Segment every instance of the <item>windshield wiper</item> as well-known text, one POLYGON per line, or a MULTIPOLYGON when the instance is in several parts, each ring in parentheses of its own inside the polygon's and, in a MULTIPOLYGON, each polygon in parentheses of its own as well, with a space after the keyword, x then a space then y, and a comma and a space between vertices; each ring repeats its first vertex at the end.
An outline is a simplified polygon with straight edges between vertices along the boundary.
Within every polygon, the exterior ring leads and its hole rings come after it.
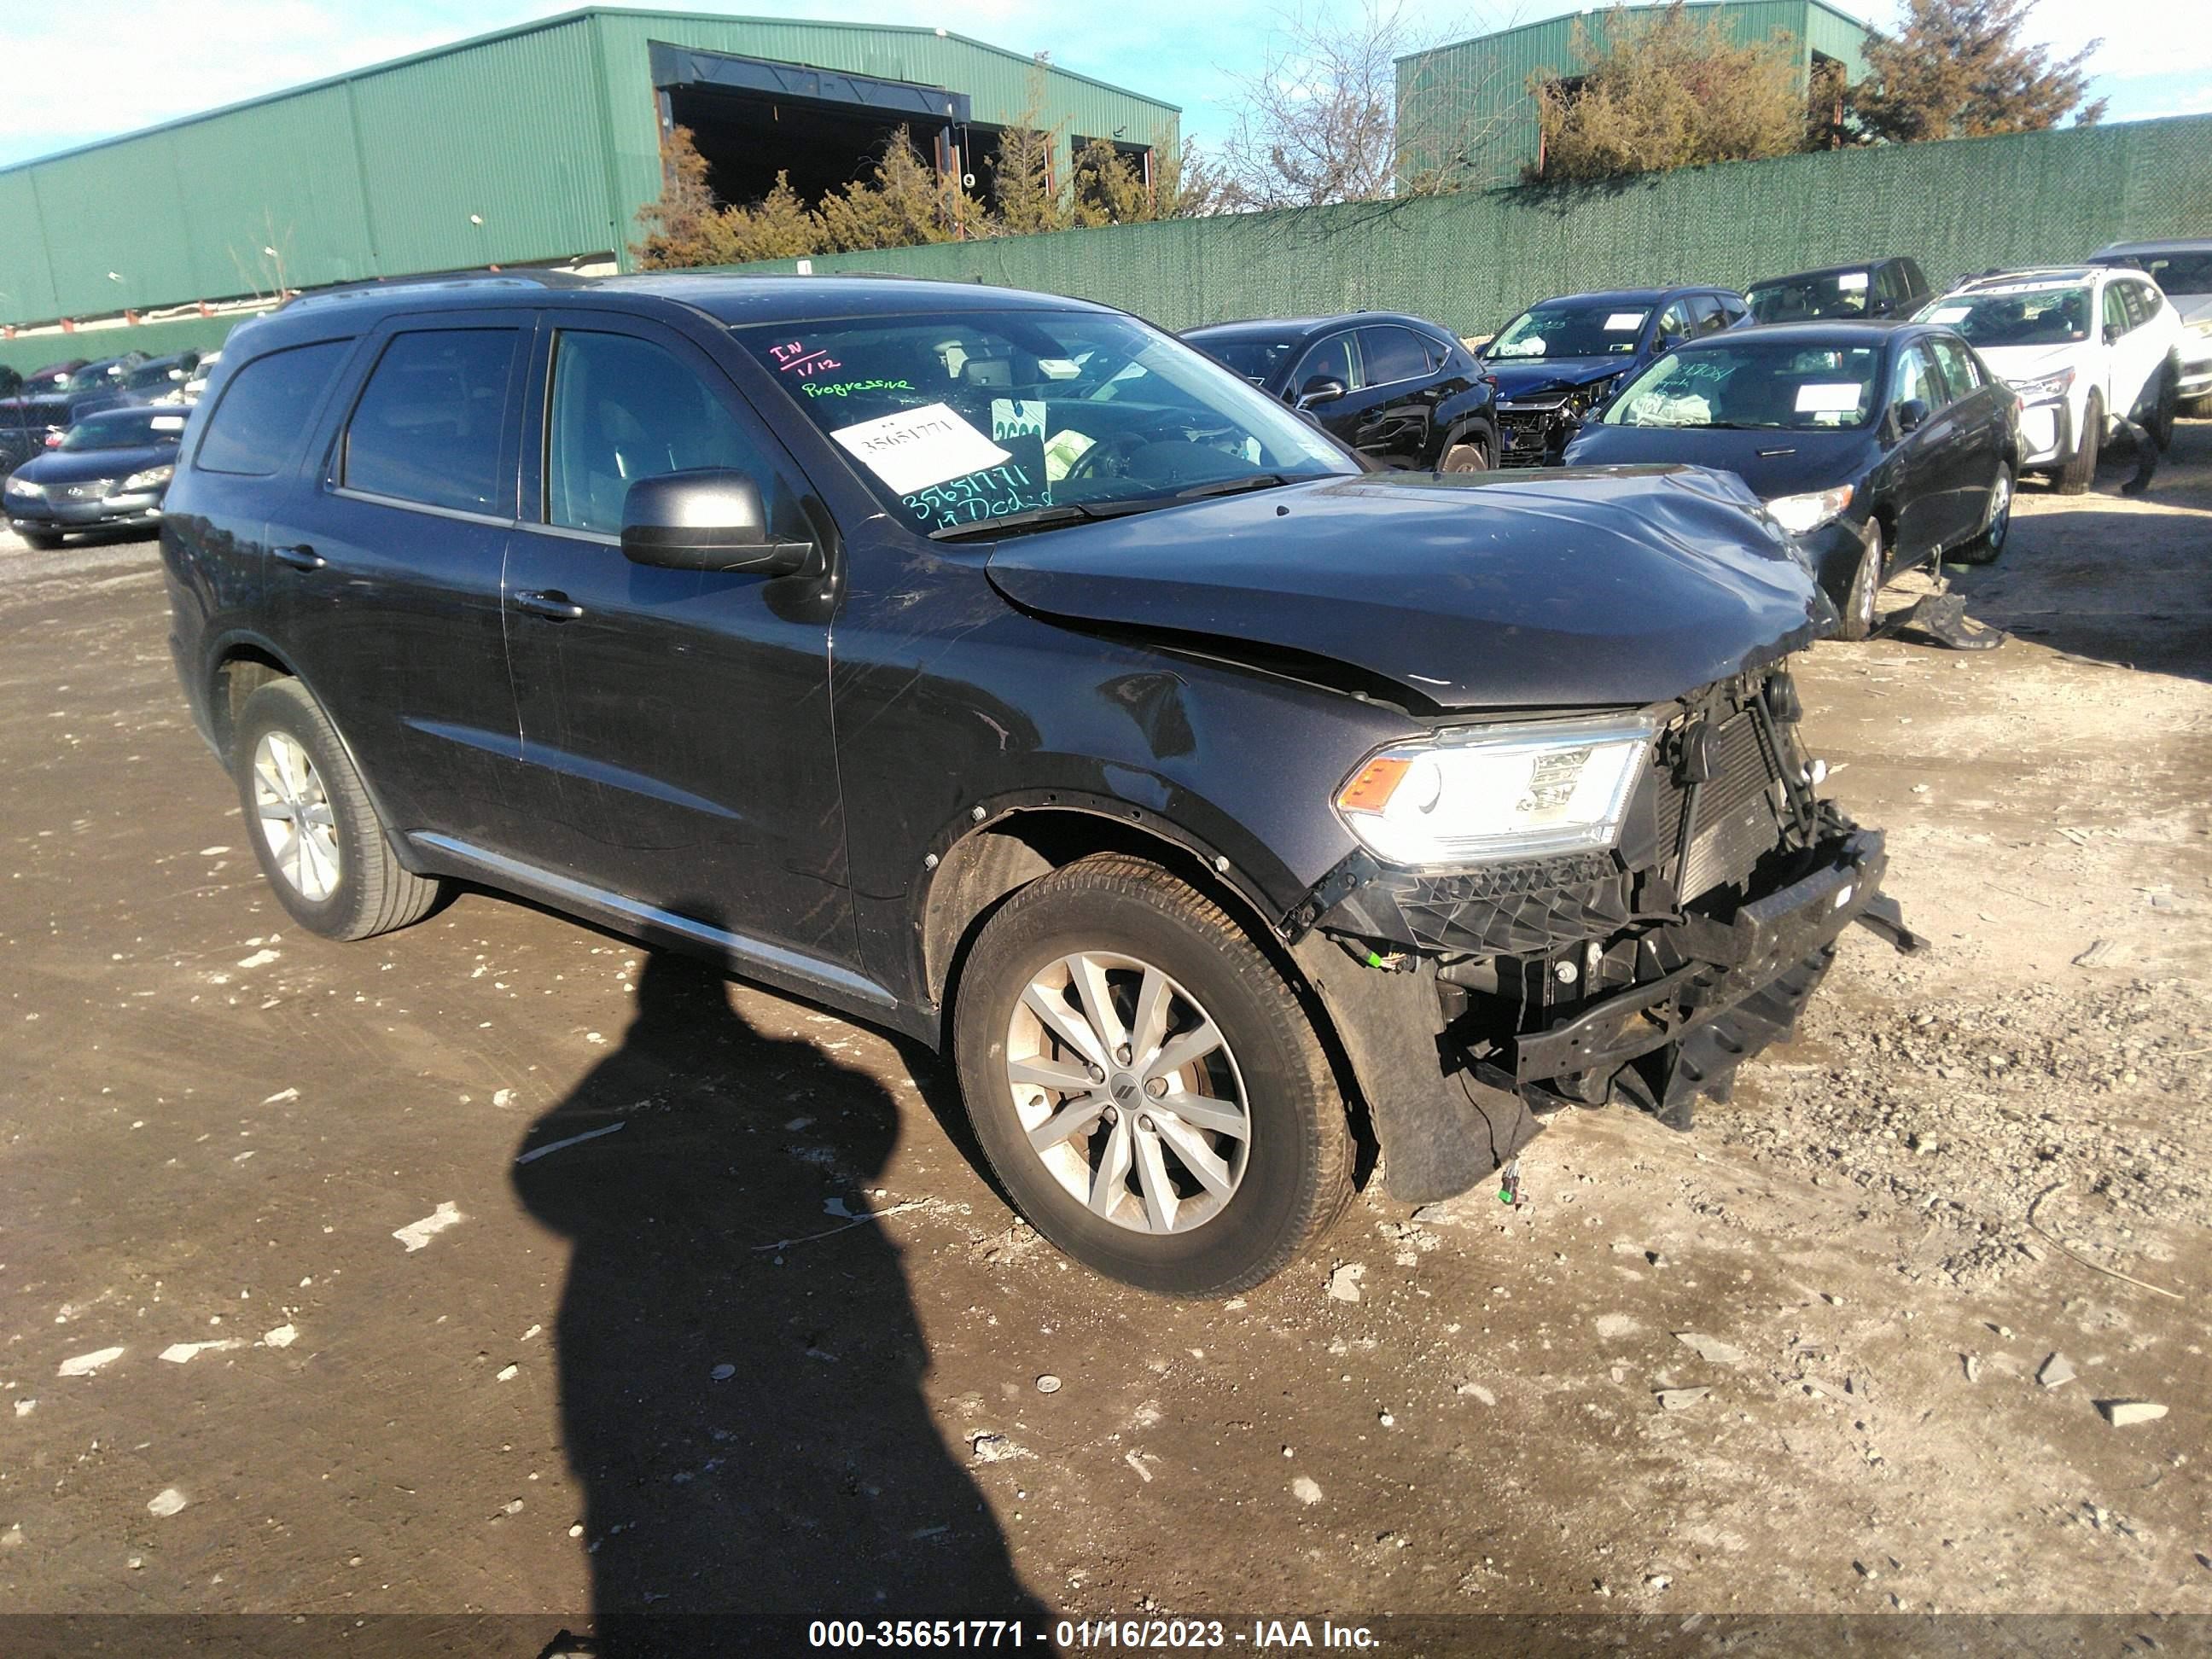
POLYGON ((1173 492, 1170 500, 1183 500, 1232 495, 1255 489, 1280 487, 1307 479, 1328 475, 1291 475, 1276 472, 1255 472, 1205 482, 1173 492))
POLYGON ((1064 523, 1115 516, 1086 503, 1067 502, 1037 507, 991 518, 939 527, 927 532, 930 539, 948 542, 995 538, 1000 535, 1028 529, 1041 529, 1064 523))

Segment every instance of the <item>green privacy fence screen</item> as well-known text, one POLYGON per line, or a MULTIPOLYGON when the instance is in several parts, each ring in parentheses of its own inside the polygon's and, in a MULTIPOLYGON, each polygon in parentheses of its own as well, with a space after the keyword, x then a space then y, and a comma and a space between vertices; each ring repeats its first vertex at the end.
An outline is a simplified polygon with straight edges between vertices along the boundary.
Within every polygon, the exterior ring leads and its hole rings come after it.
MULTIPOLYGON (((1378 308, 1412 311, 1466 333, 1491 331, 1529 302, 1553 294, 1612 286, 1711 281, 1740 288, 1759 277, 1880 254, 1914 256, 1935 283, 1984 268, 2076 261, 2112 240, 2212 234, 2212 117, 2191 117, 2002 137, 1822 153, 1677 172, 1602 186, 1509 189, 1447 197, 1194 220, 817 258, 813 270, 872 271, 1002 284, 1100 300, 1176 329, 1235 318, 1378 308)), ((791 271, 793 260, 747 268, 791 271)))

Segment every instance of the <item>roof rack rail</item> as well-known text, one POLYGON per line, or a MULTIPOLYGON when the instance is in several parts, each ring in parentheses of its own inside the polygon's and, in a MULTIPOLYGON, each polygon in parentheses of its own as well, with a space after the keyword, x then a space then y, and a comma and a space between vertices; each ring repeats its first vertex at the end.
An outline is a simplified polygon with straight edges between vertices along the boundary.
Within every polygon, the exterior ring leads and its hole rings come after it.
POLYGON ((284 310, 301 304, 375 290, 428 286, 451 286, 524 283, 550 289, 572 289, 592 286, 599 279, 571 271, 540 267, 480 267, 396 276, 376 276, 323 285, 295 293, 275 309, 284 310))

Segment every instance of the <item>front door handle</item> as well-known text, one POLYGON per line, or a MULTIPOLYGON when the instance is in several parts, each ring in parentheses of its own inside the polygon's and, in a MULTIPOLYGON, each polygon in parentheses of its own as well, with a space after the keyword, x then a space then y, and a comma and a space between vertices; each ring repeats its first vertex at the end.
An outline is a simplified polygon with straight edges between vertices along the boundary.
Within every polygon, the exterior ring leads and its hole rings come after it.
POLYGON ((328 562, 310 545, 303 544, 275 547, 270 550, 272 556, 287 566, 302 571, 313 571, 325 568, 328 562))
POLYGON ((554 591, 519 591, 512 596, 517 608, 530 614, 554 620, 571 620, 581 617, 585 613, 584 607, 572 601, 562 592, 554 591))

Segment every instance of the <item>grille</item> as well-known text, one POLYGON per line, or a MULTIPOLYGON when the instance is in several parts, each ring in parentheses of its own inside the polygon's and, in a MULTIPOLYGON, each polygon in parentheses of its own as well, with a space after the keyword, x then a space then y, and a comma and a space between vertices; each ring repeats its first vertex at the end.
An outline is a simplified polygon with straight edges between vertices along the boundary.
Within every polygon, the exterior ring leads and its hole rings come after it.
POLYGON ((1501 408, 1498 415, 1502 434, 1510 441, 1502 450, 1496 464, 1501 467, 1534 467, 1546 464, 1552 429, 1557 417, 1557 407, 1518 410, 1501 408))
MULTIPOLYGON (((1720 883, 1743 879, 1761 855, 1775 848, 1782 830, 1770 788, 1780 775, 1757 720, 1748 712, 1740 712, 1717 727, 1712 748, 1714 775, 1699 791, 1697 821, 1678 887, 1685 900, 1698 897, 1720 883)), ((1681 815, 1689 794, 1677 787, 1671 817, 1678 842, 1681 815)))

